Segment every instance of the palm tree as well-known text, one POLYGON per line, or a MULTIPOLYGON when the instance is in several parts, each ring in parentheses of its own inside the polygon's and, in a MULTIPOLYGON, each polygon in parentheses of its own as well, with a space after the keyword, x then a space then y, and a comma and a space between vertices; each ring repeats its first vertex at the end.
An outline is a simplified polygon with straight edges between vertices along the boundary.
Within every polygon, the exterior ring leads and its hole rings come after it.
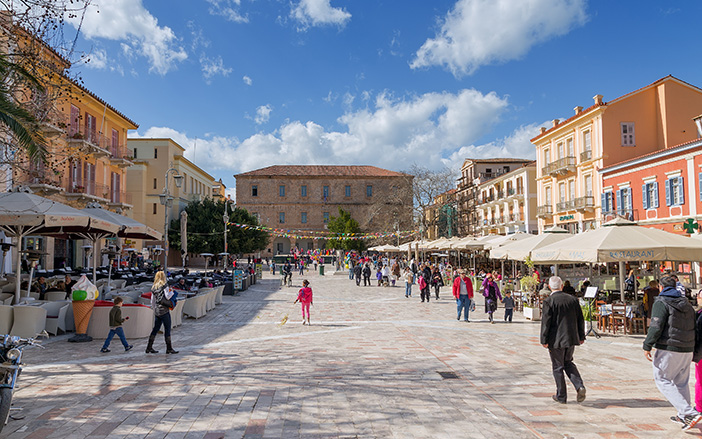
POLYGON ((0 125, 4 125, 14 137, 19 147, 25 151, 31 160, 37 162, 46 160, 47 150, 46 140, 40 132, 38 122, 32 114, 17 101, 16 94, 16 87, 21 87, 25 89, 41 92, 45 89, 35 77, 20 65, 9 60, 6 54, 0 54, 0 125))

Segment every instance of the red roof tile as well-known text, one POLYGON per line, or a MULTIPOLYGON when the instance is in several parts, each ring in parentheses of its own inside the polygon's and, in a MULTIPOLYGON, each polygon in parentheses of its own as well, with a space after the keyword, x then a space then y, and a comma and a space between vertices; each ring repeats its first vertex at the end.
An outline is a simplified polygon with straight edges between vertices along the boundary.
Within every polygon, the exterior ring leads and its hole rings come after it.
POLYGON ((408 175, 372 166, 321 165, 275 165, 235 175, 234 177, 244 177, 289 176, 293 177, 304 176, 341 177, 404 177, 408 175))

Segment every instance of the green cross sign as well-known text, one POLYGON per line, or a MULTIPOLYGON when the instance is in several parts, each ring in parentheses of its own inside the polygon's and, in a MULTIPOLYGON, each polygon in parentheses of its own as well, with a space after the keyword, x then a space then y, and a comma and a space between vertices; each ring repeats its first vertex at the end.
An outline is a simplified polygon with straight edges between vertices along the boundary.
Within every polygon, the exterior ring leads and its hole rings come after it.
POLYGON ((683 229, 684 227, 686 233, 694 233, 695 230, 699 228, 699 225, 695 221, 693 218, 688 218, 683 224, 683 229))

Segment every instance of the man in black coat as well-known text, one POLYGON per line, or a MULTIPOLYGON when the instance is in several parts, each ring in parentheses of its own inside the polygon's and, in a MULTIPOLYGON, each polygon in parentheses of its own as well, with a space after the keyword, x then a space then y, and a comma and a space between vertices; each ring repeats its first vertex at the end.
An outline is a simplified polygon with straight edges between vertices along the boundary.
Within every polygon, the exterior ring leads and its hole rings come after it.
POLYGON ((556 395, 551 396, 555 401, 565 405, 567 401, 567 392, 564 371, 577 390, 577 402, 585 401, 586 391, 582 379, 576 366, 573 361, 574 348, 585 342, 584 318, 577 298, 562 291, 563 282, 560 277, 554 276, 549 279, 549 287, 553 293, 543 301, 540 342, 544 347, 549 349, 553 373, 557 388, 556 395))

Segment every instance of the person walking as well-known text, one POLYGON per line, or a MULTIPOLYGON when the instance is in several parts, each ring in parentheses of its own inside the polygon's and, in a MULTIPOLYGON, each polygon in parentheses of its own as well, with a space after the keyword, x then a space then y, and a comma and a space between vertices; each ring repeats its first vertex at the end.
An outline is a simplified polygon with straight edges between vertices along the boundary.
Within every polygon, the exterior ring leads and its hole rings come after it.
POLYGON ((170 316, 171 299, 174 293, 168 286, 165 273, 162 269, 156 273, 152 287, 151 306, 155 316, 154 326, 150 334, 145 353, 159 353, 152 347, 156 336, 162 325, 163 325, 164 336, 167 349, 166 354, 176 354, 179 352, 173 349, 171 341, 171 314, 170 316))
POLYGON ((457 320, 461 320, 461 312, 463 309, 464 319, 465 322, 469 322, 469 313, 474 293, 471 279, 466 275, 465 270, 459 268, 458 275, 453 282, 452 289, 453 296, 456 300, 457 306, 457 320))
POLYGON ((549 280, 549 287, 552 292, 543 302, 540 338, 540 344, 549 350, 553 374, 556 384, 556 394, 552 396, 553 401, 563 404, 567 404, 567 391, 564 373, 568 375, 577 392, 577 402, 583 402, 586 397, 586 390, 579 372, 573 360, 574 349, 585 342, 584 318, 577 298, 562 291, 563 281, 559 276, 552 276, 549 280))
POLYGON ((117 335, 124 346, 125 352, 130 350, 134 347, 128 344, 122 326, 123 322, 129 319, 129 317, 122 318, 121 310, 123 302, 122 298, 118 296, 114 300, 114 305, 110 311, 109 316, 109 322, 110 330, 100 352, 105 353, 110 352, 109 346, 114 336, 117 335))
POLYGON ((488 272, 482 283, 482 291, 485 298, 485 311, 488 315, 490 323, 494 324, 493 314, 497 309, 498 300, 502 299, 500 292, 499 287, 495 281, 492 274, 488 272))
POLYGON ((394 286, 396 285, 396 281, 399 281, 400 277, 400 267, 398 262, 394 261, 392 265, 392 277, 391 282, 393 287, 394 286))
POLYGON ((666 399, 673 405, 678 413, 670 419, 681 424, 683 431, 688 432, 697 425, 702 418, 701 414, 690 405, 689 379, 695 344, 696 315, 693 307, 676 287, 678 280, 676 275, 665 275, 660 280, 660 284, 663 289, 652 305, 651 320, 646 339, 643 343, 644 356, 652 363, 655 384, 666 399), (654 347, 656 352, 651 353, 654 347))
POLYGON ((505 322, 509 321, 511 323, 512 321, 514 306, 515 305, 514 300, 511 296, 511 292, 506 290, 504 299, 502 301, 504 304, 505 310, 505 314, 504 318, 505 322))
POLYGON ((366 286, 371 286, 371 283, 370 278, 372 273, 369 265, 366 263, 363 268, 362 272, 363 278, 363 285, 366 286))
POLYGON ((313 294, 312 290, 309 286, 309 282, 306 278, 302 283, 303 287, 299 290, 298 295, 294 303, 295 304, 299 302, 301 303, 302 313, 302 324, 305 325, 305 324, 310 325, 310 306, 313 302, 313 294))
POLYGON ((353 269, 354 273, 355 281, 357 286, 360 286, 362 269, 360 262, 359 263, 355 265, 353 269))
POLYGON ((411 297, 412 288, 414 277, 414 276, 409 267, 405 267, 403 276, 405 281, 406 290, 405 291, 405 297, 407 298, 411 297))
POLYGON ((443 281, 443 277, 438 267, 434 267, 431 278, 431 283, 434 288, 436 301, 440 299, 439 298, 440 287, 444 285, 443 281))
POLYGON ((429 283, 430 279, 425 277, 424 271, 420 271, 419 277, 417 282, 420 289, 420 295, 422 303, 426 300, 428 304, 430 297, 430 290, 429 283))
POLYGON ((702 337, 702 288, 696 293, 696 300, 698 308, 696 315, 696 325, 695 346, 693 354, 693 362, 695 362, 695 410, 698 412, 702 412, 702 337))

